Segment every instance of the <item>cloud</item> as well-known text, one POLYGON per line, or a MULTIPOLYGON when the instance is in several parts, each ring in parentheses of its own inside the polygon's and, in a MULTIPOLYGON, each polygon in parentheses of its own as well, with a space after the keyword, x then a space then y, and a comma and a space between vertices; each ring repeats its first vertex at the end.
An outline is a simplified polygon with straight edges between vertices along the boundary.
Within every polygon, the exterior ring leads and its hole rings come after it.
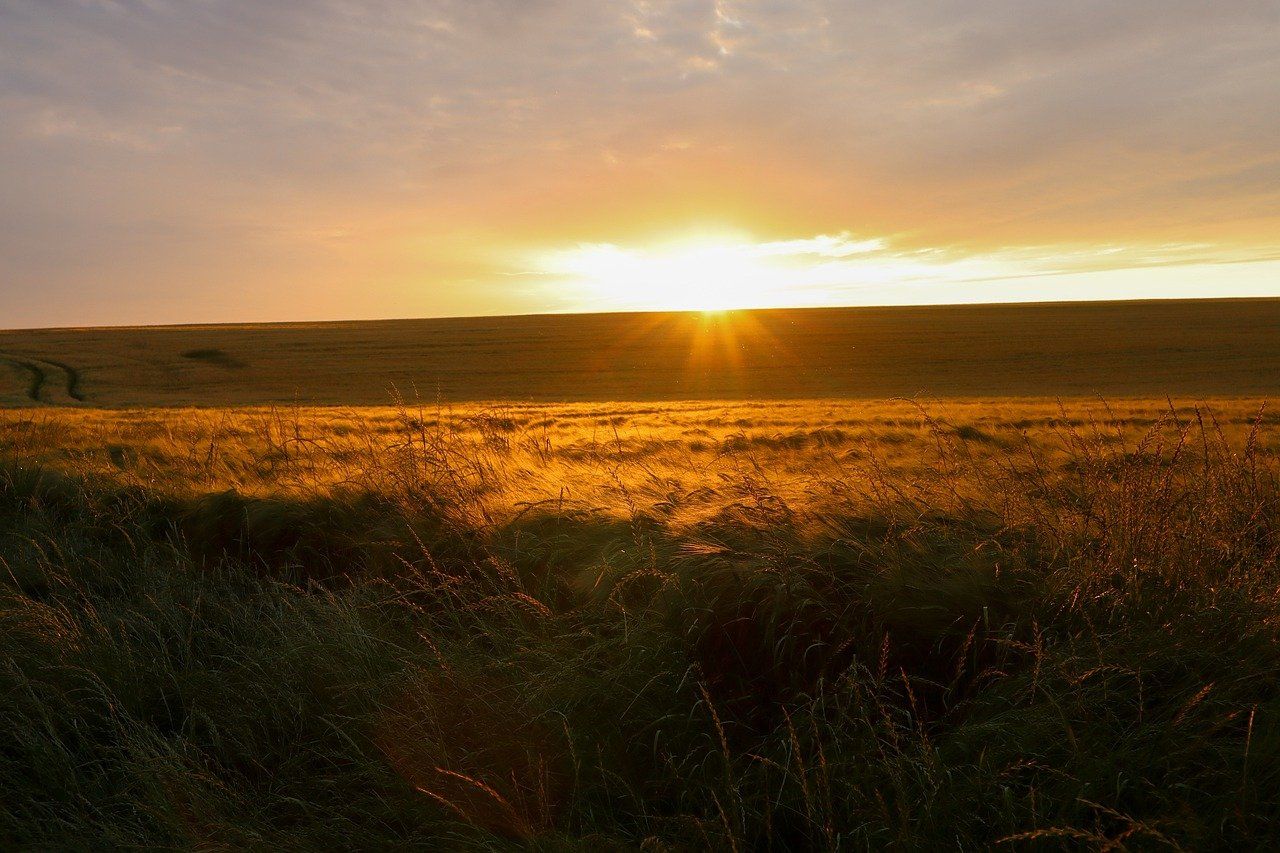
POLYGON ((800 257, 813 256, 824 258, 841 258, 872 253, 883 250, 888 242, 883 238, 855 239, 847 232, 836 235, 819 235, 810 238, 768 242, 756 246, 756 252, 762 256, 800 257))
POLYGON ((956 4, 911 0, 374 0, 0 0, 0 279, 62 282, 67 306, 109 305, 133 269, 153 269, 154 286, 184 280, 183 267, 220 252, 241 262, 218 267, 274 286, 221 312, 228 317, 278 313, 319 275, 329 296, 318 308, 336 316, 355 311, 505 310, 496 284, 463 298, 427 277, 471 251, 479 277, 485 250, 535 239, 625 241, 631 231, 717 218, 761 232, 761 242, 787 243, 814 234, 892 234, 903 246, 966 246, 985 253, 1013 244, 1193 241, 1270 253, 1280 232, 1280 7, 1273 0, 981 1, 956 4), (367 248, 363 264, 349 252, 338 265, 305 234, 357 234, 367 248), (30 246, 56 240, 76 264, 30 246), (347 299, 339 275, 373 284, 347 299), (411 305, 403 301, 414 280, 424 281, 411 305))

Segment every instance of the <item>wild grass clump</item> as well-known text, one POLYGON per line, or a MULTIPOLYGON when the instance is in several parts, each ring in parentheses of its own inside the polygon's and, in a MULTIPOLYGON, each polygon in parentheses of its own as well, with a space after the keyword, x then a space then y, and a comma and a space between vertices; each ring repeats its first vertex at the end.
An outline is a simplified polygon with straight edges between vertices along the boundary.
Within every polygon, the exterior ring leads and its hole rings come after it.
POLYGON ((1120 417, 1046 419, 1036 436, 990 423, 970 430, 920 414, 911 466, 848 427, 838 436, 807 424, 804 441, 731 442, 711 455, 690 453, 684 432, 660 438, 673 456, 639 454, 615 423, 600 440, 575 440, 572 469, 542 425, 507 411, 459 421, 404 411, 379 426, 353 419, 331 437, 278 413, 206 430, 184 478, 82 470, 35 459, 29 429, 11 428, 0 478, 0 844, 10 848, 171 847, 570 849, 1236 849, 1280 842, 1272 793, 1280 783, 1280 472, 1263 419, 1234 432, 1195 410, 1169 410, 1136 434, 1120 417))

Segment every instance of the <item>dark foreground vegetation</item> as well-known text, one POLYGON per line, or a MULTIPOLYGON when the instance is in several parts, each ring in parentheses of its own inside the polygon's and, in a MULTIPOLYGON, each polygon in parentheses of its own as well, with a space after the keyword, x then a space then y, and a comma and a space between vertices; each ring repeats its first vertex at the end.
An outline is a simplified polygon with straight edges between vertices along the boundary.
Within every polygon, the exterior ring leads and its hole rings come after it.
POLYGON ((613 513, 542 502, 500 520, 475 517, 457 464, 434 436, 411 430, 387 457, 383 486, 253 498, 237 491, 189 492, 64 474, 9 453, 0 475, 0 840, 4 848, 360 848, 604 850, 1015 849, 1245 849, 1280 843, 1280 496, 1276 462, 1254 434, 1228 439, 1206 421, 1169 415, 1140 441, 1116 440, 1100 425, 1062 425, 1057 456, 1034 452, 969 453, 989 435, 940 432, 931 477, 900 478, 863 454, 854 477, 819 484, 832 497, 821 512, 791 506, 758 471, 718 485, 724 507, 694 524, 673 525, 664 506, 639 502, 613 513))

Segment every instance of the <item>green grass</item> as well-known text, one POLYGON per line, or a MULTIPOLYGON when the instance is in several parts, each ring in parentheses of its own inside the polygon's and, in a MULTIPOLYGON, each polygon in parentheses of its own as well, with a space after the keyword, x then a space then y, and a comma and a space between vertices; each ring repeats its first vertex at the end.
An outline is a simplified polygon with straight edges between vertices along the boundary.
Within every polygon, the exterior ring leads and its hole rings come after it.
POLYGON ((407 415, 385 448, 363 461, 366 479, 313 488, 241 489, 74 472, 37 463, 9 431, 0 478, 0 840, 8 848, 165 847, 516 849, 1244 849, 1280 842, 1274 792, 1280 784, 1280 464, 1268 448, 1267 422, 1235 434, 1192 412, 1157 417, 1137 432, 1062 416, 1048 443, 1023 444, 988 425, 973 431, 927 422, 930 454, 909 477, 870 441, 839 470, 802 465, 821 504, 772 487, 794 448, 724 447, 726 467, 706 478, 701 491, 645 491, 633 467, 649 464, 620 440, 593 463, 619 491, 608 508, 545 500, 499 516, 483 500, 502 459, 535 427, 484 423, 489 439, 457 441, 407 415), (714 506, 690 520, 677 505, 697 498, 714 506))

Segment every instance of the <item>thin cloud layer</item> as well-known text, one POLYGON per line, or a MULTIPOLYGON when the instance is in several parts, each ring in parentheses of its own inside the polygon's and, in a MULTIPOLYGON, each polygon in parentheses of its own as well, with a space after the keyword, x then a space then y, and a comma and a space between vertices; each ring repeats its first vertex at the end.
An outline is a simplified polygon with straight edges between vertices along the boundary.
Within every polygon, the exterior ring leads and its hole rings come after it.
POLYGON ((1202 262, 1271 257, 1280 237, 1280 3, 1252 2, 979 0, 973 3, 675 0, 600 3, 595 0, 207 0, 0 0, 0 325, 511 312, 565 307, 562 294, 513 278, 512 254, 594 242, 634 248, 699 228, 744 229, 758 245, 785 244, 846 232, 891 242, 896 252, 940 251, 956 261, 1060 246, 1063 253, 1128 246, 1113 264, 1184 262, 1158 246, 1196 244, 1202 262))

